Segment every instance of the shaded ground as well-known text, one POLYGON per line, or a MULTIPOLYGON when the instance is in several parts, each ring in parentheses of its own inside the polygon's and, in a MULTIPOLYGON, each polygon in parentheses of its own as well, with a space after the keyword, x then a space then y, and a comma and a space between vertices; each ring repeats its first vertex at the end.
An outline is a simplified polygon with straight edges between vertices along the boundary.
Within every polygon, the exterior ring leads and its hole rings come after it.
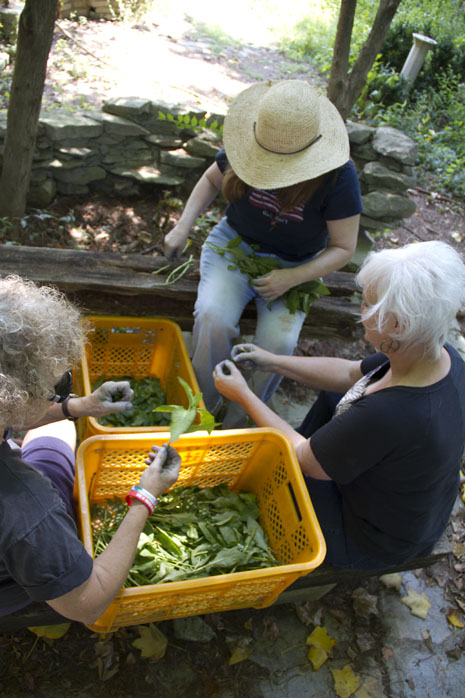
MULTIPOLYGON (((433 659, 443 666, 463 661, 464 580, 465 556, 463 528, 464 510, 461 504, 453 520, 452 541, 454 551, 447 561, 413 575, 423 590, 442 590, 443 600, 419 632, 418 669, 395 686, 390 683, 389 662, 400 650, 385 635, 382 615, 386 593, 377 577, 357 585, 338 587, 316 605, 287 605, 259 611, 250 609, 202 617, 215 636, 208 641, 185 639, 173 620, 158 624, 169 643, 162 661, 143 658, 132 643, 140 636, 138 627, 130 627, 100 638, 75 622, 61 640, 37 639, 28 629, 0 637, 0 696, 45 698, 145 696, 171 698, 254 698, 287 695, 292 680, 302 679, 309 696, 336 695, 328 666, 340 668, 350 663, 355 671, 376 682, 377 688, 360 694, 360 698, 390 696, 433 696, 452 695, 447 688, 441 693, 416 692, 415 683, 421 677, 421 662, 433 659), (328 678, 328 689, 319 693, 306 654, 305 638, 316 625, 328 626, 339 639, 329 663, 321 670, 328 678), (454 631, 433 647, 431 639, 438 619, 454 631), (375 599, 370 610, 360 609, 360 597, 375 599), (230 663, 236 648, 242 649, 242 661, 230 663), (264 655, 273 658, 273 647, 278 648, 273 667, 263 659, 264 655), (444 619, 454 611, 458 620, 457 627, 444 619)), ((126 27, 113 23, 78 23, 61 21, 61 26, 74 40, 57 28, 50 62, 44 108, 60 105, 98 107, 106 96, 166 88, 201 96, 223 106, 246 85, 262 78, 304 77, 320 84, 323 79, 315 72, 309 76, 309 67, 285 60, 282 54, 270 47, 221 43, 217 40, 196 34, 190 22, 126 27), (136 53, 140 63, 131 63, 136 53), (158 82, 162 69, 164 82, 158 82)), ((0 240, 25 244, 153 254, 162 253, 162 237, 176 221, 183 203, 150 198, 125 200, 94 196, 83 198, 59 197, 41 219, 32 213, 21 233, 14 236, 5 221, 0 221, 0 240)), ((418 210, 403 226, 376 238, 375 246, 397 246, 416 240, 444 239, 463 253, 465 221, 462 205, 435 192, 411 191, 418 210)), ((306 341, 300 342, 300 353, 351 357, 362 356, 366 347, 361 343, 306 341)), ((220 211, 214 208, 197 224, 195 250, 220 211)), ((282 386, 295 402, 305 402, 309 392, 288 381, 282 386)), ((407 612, 393 592, 389 598, 398 613, 407 612)))

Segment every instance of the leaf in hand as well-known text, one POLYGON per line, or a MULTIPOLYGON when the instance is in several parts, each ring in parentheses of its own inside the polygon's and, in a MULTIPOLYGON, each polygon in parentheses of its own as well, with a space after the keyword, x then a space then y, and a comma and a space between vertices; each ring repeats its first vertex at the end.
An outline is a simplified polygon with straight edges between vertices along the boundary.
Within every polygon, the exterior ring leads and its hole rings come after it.
POLYGON ((214 416, 205 409, 197 407, 202 397, 202 392, 194 395, 189 385, 179 376, 178 380, 184 389, 188 399, 188 407, 187 409, 179 405, 165 405, 157 407, 155 411, 166 412, 171 413, 170 432, 170 436, 169 443, 175 442, 183 434, 201 430, 210 433, 218 423, 215 422, 214 416), (200 418, 200 424, 192 424, 198 414, 200 418))

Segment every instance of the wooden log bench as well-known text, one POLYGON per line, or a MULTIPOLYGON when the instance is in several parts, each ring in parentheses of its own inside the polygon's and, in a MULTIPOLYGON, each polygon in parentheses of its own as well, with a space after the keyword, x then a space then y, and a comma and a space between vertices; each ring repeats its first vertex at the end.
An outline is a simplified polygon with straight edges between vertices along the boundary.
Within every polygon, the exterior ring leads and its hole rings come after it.
MULTIPOLYGON (((188 274, 172 285, 163 285, 167 277, 167 273, 154 275, 153 272, 166 265, 167 261, 162 255, 154 257, 134 254, 100 253, 76 250, 8 245, 0 245, 0 277, 15 274, 40 284, 53 285, 58 288, 90 314, 111 315, 156 316, 174 320, 185 330, 191 330, 193 323, 193 311, 199 277, 198 261, 194 265, 188 274)), ((339 271, 328 274, 324 279, 331 292, 330 296, 322 298, 313 305, 304 325, 302 336, 318 338, 357 339, 363 335, 359 322, 360 301, 352 273, 339 271)), ((255 307, 252 302, 245 310, 241 322, 241 333, 252 334, 255 323, 255 307)))
MULTIPOLYGON (((447 557, 453 551, 448 537, 445 533, 429 555, 417 558, 405 564, 384 570, 370 571, 356 571, 339 569, 325 563, 306 576, 301 577, 282 593, 275 602, 275 604, 292 603, 308 600, 318 600, 338 584, 355 582, 360 581, 370 576, 380 576, 387 573, 400 572, 429 567, 447 557)), ((45 603, 33 603, 14 613, 6 616, 0 616, 0 633, 12 633, 31 626, 55 625, 69 621, 57 613, 45 603)))

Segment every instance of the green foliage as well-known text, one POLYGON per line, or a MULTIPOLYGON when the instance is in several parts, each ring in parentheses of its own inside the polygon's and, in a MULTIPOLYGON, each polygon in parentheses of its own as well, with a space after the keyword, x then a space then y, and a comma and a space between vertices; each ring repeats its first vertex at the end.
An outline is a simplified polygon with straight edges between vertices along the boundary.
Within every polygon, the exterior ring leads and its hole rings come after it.
MULTIPOLYGON (((197 486, 176 487, 160 498, 154 513, 150 515, 139 539, 136 556, 125 586, 139 586, 198 578, 278 565, 264 532, 258 521, 260 512, 254 493, 234 493, 225 483, 212 487, 201 488, 197 486)), ((119 499, 113 499, 106 507, 96 506, 92 507, 94 550, 96 556, 107 546, 127 511, 127 507, 119 499)))
POLYGON ((154 0, 108 0, 108 5, 114 20, 118 20, 124 22, 137 21, 141 19, 152 10, 154 4, 154 0))
POLYGON ((401 129, 418 143, 418 157, 421 167, 417 169, 425 184, 431 182, 436 189, 445 189, 459 197, 465 197, 465 86, 450 70, 441 76, 437 89, 431 87, 418 94, 415 102, 409 104, 405 102, 380 110, 377 116, 377 123, 389 125, 401 129))
POLYGON ((177 441, 182 434, 198 431, 206 431, 209 433, 218 425, 215 421, 214 417, 204 408, 199 407, 200 400, 202 399, 202 393, 194 395, 191 388, 182 378, 178 376, 178 380, 186 393, 188 400, 188 405, 187 409, 179 405, 164 405, 158 406, 153 410, 156 412, 167 412, 171 414, 170 425, 170 436, 169 443, 177 441), (199 424, 193 423, 197 416, 199 417, 199 424))
POLYGON ((447 190, 457 197, 465 197, 465 109, 464 105, 465 89, 465 5, 459 0, 439 4, 436 0, 404 0, 397 11, 382 49, 369 73, 365 87, 353 110, 353 117, 379 125, 388 125, 398 128, 408 134, 418 145, 418 160, 420 167, 416 170, 421 183, 432 188, 447 190), (410 90, 408 84, 399 74, 412 46, 414 32, 429 36, 438 42, 434 49, 428 51, 424 64, 410 90))
MULTIPOLYGON (((241 236, 237 236, 223 247, 210 243, 205 243, 220 256, 225 257, 232 262, 227 269, 238 269, 249 277, 249 284, 253 286, 253 280, 265 275, 274 270, 282 268, 281 264, 276 258, 260 254, 246 252, 240 245, 242 241, 241 236)), ((319 280, 312 280, 292 287, 279 298, 288 309, 292 315, 298 310, 308 314, 311 304, 322 295, 330 295, 329 289, 319 280)), ((251 245, 252 250, 256 250, 259 246, 251 245)), ((272 301, 268 305, 269 309, 275 301, 272 301)))
POLYGON ((205 129, 208 129, 220 137, 222 136, 223 129, 223 125, 218 123, 217 119, 213 118, 209 123, 205 118, 199 119, 194 115, 192 117, 188 114, 178 114, 175 118, 174 114, 158 111, 158 119, 162 121, 166 120, 172 122, 180 129, 188 129, 198 131, 205 129))

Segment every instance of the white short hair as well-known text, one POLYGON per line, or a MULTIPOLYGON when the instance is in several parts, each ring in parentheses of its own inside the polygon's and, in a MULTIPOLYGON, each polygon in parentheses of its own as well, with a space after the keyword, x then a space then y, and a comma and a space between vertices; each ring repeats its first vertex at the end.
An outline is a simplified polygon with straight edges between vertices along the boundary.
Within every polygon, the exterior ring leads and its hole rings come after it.
POLYGON ((437 359, 458 312, 465 302, 465 266, 459 254, 449 244, 438 241, 427 242, 413 243, 397 249, 387 249, 369 253, 356 277, 357 283, 364 289, 373 293, 377 301, 363 312, 362 319, 367 319, 377 314, 378 328, 381 332, 389 314, 394 314, 400 327, 400 332, 394 336, 406 346, 418 345, 423 346, 425 356, 437 359))

